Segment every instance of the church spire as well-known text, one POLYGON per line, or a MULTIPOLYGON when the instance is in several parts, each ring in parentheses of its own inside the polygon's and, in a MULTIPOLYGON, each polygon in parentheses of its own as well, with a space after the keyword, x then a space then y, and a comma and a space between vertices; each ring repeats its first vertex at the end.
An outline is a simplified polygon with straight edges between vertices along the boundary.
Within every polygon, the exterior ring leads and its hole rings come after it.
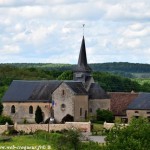
POLYGON ((87 63, 86 49, 85 44, 84 35, 82 41, 81 45, 79 57, 78 62, 78 64, 75 70, 77 72, 91 72, 92 70, 87 63))

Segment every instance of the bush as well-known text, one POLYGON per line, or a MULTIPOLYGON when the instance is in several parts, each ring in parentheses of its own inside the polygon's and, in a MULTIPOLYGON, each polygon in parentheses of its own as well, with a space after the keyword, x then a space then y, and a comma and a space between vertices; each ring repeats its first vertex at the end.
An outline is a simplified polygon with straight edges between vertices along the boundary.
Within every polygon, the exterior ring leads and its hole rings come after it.
POLYGON ((72 116, 69 114, 68 114, 62 119, 61 123, 69 122, 73 122, 74 120, 73 116, 72 116))
POLYGON ((5 125, 6 123, 6 121, 9 125, 13 125, 13 123, 12 119, 8 116, 0 116, 0 125, 5 125))
POLYGON ((122 127, 116 124, 110 131, 107 136, 106 141, 106 149, 109 150, 148 150, 150 147, 150 124, 148 121, 148 120, 141 118, 137 119, 133 119, 129 126, 125 127, 122 128, 122 127))
POLYGON ((101 110, 99 109, 96 111, 97 115, 97 121, 101 121, 101 123, 106 121, 107 122, 113 122, 114 120, 114 116, 112 112, 108 110, 101 110))
POLYGON ((19 132, 17 130, 11 129, 10 130, 3 132, 2 135, 17 135, 19 132))
POLYGON ((37 106, 37 108, 35 112, 35 120, 37 124, 38 122, 38 124, 42 122, 43 122, 43 114, 41 108, 42 107, 37 106))
POLYGON ((63 133, 64 134, 58 133, 49 133, 45 131, 39 130, 35 132, 33 136, 36 138, 41 139, 45 139, 43 140, 49 141, 49 142, 53 149, 57 149, 56 150, 61 148, 62 149, 66 150, 71 149, 77 150, 79 148, 80 142, 80 137, 81 135, 79 131, 75 130, 71 129, 73 130, 67 130, 69 131, 64 130, 63 133))

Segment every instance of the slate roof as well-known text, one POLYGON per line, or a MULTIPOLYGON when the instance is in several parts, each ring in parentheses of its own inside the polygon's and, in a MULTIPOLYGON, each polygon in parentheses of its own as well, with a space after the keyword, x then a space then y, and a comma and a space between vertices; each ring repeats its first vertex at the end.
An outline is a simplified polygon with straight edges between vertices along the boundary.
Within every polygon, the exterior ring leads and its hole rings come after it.
POLYGON ((110 102, 110 109, 114 114, 114 115, 118 116, 122 116, 126 115, 126 110, 129 104, 137 97, 138 97, 138 93, 121 92, 111 92, 109 93, 108 93, 110 97, 111 101, 110 102))
POLYGON ((32 102, 39 101, 49 101, 51 98, 51 94, 61 83, 61 81, 52 80, 34 81, 18 80, 14 80, 9 87, 7 91, 3 97, 2 100, 4 102, 15 102, 34 101, 32 102))
POLYGON ((66 83, 73 92, 78 95, 87 95, 88 94, 83 85, 82 82, 70 81, 64 81, 64 83, 66 83))
POLYGON ((89 99, 105 99, 109 98, 109 97, 106 92, 102 89, 98 83, 92 83, 90 87, 88 92, 89 94, 89 99))
POLYGON ((86 49, 85 44, 84 35, 82 41, 81 45, 79 57, 78 61, 78 65, 75 67, 74 71, 79 72, 91 72, 92 70, 87 63, 86 49))
POLYGON ((150 110, 150 93, 140 93, 139 96, 132 101, 127 108, 129 110, 150 110))

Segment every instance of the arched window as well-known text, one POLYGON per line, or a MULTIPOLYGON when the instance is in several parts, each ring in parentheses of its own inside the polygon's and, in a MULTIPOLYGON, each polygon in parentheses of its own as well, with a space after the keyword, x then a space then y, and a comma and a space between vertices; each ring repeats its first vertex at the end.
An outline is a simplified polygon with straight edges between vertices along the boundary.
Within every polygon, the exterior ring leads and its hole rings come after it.
POLYGON ((13 104, 11 108, 11 113, 14 114, 15 112, 15 106, 13 104))
POLYGON ((30 106, 29 109, 29 114, 33 114, 33 106, 30 106))

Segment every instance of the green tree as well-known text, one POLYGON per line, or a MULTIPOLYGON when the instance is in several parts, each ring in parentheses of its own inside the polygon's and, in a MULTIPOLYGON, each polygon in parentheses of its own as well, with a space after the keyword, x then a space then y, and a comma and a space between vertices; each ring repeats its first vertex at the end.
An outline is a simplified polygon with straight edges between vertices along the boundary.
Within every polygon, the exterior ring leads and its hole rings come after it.
POLYGON ((100 121, 105 122, 103 121, 109 122, 113 122, 114 120, 114 116, 112 112, 108 110, 102 110, 98 109, 96 112, 97 121, 100 121))
POLYGON ((73 72, 71 71, 66 71, 64 72, 56 79, 61 80, 72 80, 73 78, 73 72))
POLYGON ((3 109, 3 105, 0 101, 0 115, 2 115, 3 109))
POLYGON ((37 124, 38 122, 38 124, 43 121, 43 113, 41 109, 41 107, 37 106, 37 108, 35 112, 35 120, 37 124))
POLYGON ((141 118, 137 119, 133 119, 131 123, 126 127, 122 127, 119 125, 115 125, 115 127, 111 129, 106 138, 106 150, 148 150, 150 147, 150 124, 147 119, 141 118))

